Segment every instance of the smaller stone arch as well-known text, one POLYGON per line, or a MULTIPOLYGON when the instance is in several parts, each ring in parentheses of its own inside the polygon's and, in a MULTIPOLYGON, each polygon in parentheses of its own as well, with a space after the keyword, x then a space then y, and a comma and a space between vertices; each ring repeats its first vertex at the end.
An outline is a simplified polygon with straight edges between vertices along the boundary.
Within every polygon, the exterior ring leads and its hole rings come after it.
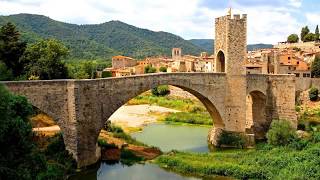
POLYGON ((226 72, 226 60, 224 52, 221 50, 217 53, 216 60, 216 72, 226 72))
POLYGON ((267 99, 265 94, 260 91, 254 90, 256 91, 252 91, 247 95, 246 100, 246 106, 247 104, 246 113, 246 133, 249 134, 254 134, 256 140, 257 139, 264 139, 267 131, 269 127, 267 127, 267 110, 266 106, 267 99))

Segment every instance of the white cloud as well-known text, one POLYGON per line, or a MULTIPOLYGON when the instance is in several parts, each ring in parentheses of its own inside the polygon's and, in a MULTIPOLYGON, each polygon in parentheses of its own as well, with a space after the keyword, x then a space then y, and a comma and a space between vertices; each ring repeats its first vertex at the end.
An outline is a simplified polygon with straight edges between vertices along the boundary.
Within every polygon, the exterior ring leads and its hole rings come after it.
POLYGON ((308 12, 310 13, 306 13, 306 17, 309 24, 314 25, 320 24, 320 13, 312 13, 308 12))
MULTIPOLYGON (((208 1, 207 4, 211 6, 200 6, 204 0, 145 0, 107 0, 103 1, 97 0, 0 0, 0 14, 9 15, 7 14, 26 13, 41 14, 60 21, 79 24, 92 24, 101 23, 112 20, 119 20, 132 25, 157 31, 164 31, 173 33, 181 36, 187 39, 196 38, 214 38, 214 18, 226 14, 226 7, 214 7, 216 2, 208 1)), ((285 40, 286 36, 299 30, 300 26, 296 19, 290 14, 295 10, 291 9, 301 7, 302 0, 297 0, 281 1, 273 1, 281 6, 271 7, 272 0, 264 7, 262 0, 254 6, 254 1, 245 0, 251 5, 244 7, 239 3, 234 5, 238 11, 248 14, 248 43, 275 43, 279 41, 285 40), (290 8, 284 6, 284 4, 288 4, 290 8)), ((315 15, 309 15, 309 19, 316 19, 315 15)))

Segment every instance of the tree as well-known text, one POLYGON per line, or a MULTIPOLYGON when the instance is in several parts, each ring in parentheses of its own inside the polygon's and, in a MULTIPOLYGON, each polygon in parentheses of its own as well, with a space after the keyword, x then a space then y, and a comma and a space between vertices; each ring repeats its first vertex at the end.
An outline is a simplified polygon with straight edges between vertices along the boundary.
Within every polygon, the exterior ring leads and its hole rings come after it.
POLYGON ((160 86, 152 88, 151 93, 152 91, 152 95, 157 96, 165 96, 169 94, 170 94, 170 90, 168 85, 160 85, 160 86))
POLYGON ((12 80, 13 78, 12 71, 6 67, 6 65, 4 63, 0 61, 0 81, 5 81, 12 80))
POLYGON ((313 87, 309 90, 309 99, 312 101, 317 101, 318 100, 318 96, 319 92, 317 88, 313 87))
POLYGON ((155 73, 156 72, 156 68, 153 67, 149 65, 147 66, 145 66, 144 71, 144 73, 155 73))
POLYGON ((292 125, 288 121, 284 120, 273 120, 273 123, 272 121, 271 126, 267 134, 268 143, 272 145, 279 146, 287 145, 293 140, 297 137, 296 136, 295 130, 292 125))
POLYGON ((39 76, 39 78, 43 80, 52 79, 63 79, 68 77, 68 71, 66 65, 62 61, 68 54, 68 50, 63 44, 58 41, 54 39, 50 39, 46 40, 42 40, 28 46, 23 56, 21 61, 27 64, 24 70, 25 74, 29 77, 30 76, 39 76))
POLYGON ((46 163, 44 159, 40 154, 36 153, 35 145, 33 141, 33 134, 31 125, 29 121, 29 116, 33 114, 33 109, 25 97, 12 95, 5 89, 3 85, 0 85, 0 148, 0 179, 35 179, 38 173, 44 169, 46 169, 46 163))
POLYGON ((319 28, 317 24, 315 31, 315 40, 319 40, 320 36, 319 32, 319 28))
POLYGON ((167 67, 165 67, 163 66, 159 68, 159 71, 162 72, 167 72, 167 67))
POLYGON ((320 56, 316 56, 311 66, 311 76, 316 78, 320 78, 320 56))
POLYGON ((305 37, 308 33, 309 35, 310 30, 309 30, 308 26, 306 26, 302 28, 301 33, 301 38, 300 36, 301 41, 305 42, 305 37))
POLYGON ((24 64, 19 61, 24 52, 26 47, 26 43, 20 41, 20 34, 16 29, 16 27, 10 22, 0 28, 0 61, 2 61, 10 71, 12 71, 14 77, 17 77, 21 75, 24 65, 24 64))
POLYGON ((308 42, 315 41, 315 34, 311 33, 307 34, 304 38, 304 42, 308 42))
POLYGON ((288 36, 287 41, 287 42, 292 43, 297 43, 299 40, 299 38, 297 34, 292 34, 288 36))

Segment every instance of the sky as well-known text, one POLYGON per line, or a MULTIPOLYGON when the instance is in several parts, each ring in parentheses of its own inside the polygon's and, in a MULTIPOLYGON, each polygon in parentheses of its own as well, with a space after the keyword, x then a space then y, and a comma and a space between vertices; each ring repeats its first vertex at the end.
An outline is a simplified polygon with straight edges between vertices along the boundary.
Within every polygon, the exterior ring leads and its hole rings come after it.
POLYGON ((41 14, 49 17, 55 20, 76 24, 97 24, 113 20, 118 20, 142 28, 149 29, 155 31, 166 31, 180 36, 186 39, 214 39, 214 18, 226 15, 228 8, 232 8, 234 14, 248 14, 248 43, 267 43, 276 44, 277 42, 284 41, 289 34, 295 33, 299 34, 302 27, 308 25, 311 31, 313 32, 317 24, 320 24, 320 0, 0 0, 0 15, 8 15, 22 13, 41 14))

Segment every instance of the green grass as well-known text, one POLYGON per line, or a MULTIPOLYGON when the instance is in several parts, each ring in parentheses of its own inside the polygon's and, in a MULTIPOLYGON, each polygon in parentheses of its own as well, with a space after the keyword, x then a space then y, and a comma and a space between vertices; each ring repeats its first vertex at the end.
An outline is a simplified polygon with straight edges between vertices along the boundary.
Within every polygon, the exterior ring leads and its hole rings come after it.
POLYGON ((194 113, 188 112, 178 112, 176 113, 171 113, 164 118, 164 121, 169 123, 173 122, 174 123, 185 123, 190 124, 207 125, 212 125, 213 123, 213 121, 209 113, 205 112, 194 113))
POLYGON ((129 105, 152 104, 156 105, 186 112, 203 112, 207 109, 203 106, 201 102, 197 100, 185 99, 177 97, 170 96, 166 96, 160 97, 150 95, 146 93, 135 97, 136 98, 130 100, 127 104, 129 105))
MULTIPOLYGON (((173 152, 161 156, 156 159, 155 163, 165 168, 181 173, 202 176, 216 176, 214 175, 228 176, 241 179, 320 179, 320 146, 318 134, 317 133, 315 142, 313 137, 301 150, 297 150, 298 145, 294 144, 284 147, 273 147, 267 144, 259 144, 256 149, 248 150, 216 151, 218 152, 199 154, 201 153, 173 152)), ((295 143, 300 144, 300 141, 295 143)))

